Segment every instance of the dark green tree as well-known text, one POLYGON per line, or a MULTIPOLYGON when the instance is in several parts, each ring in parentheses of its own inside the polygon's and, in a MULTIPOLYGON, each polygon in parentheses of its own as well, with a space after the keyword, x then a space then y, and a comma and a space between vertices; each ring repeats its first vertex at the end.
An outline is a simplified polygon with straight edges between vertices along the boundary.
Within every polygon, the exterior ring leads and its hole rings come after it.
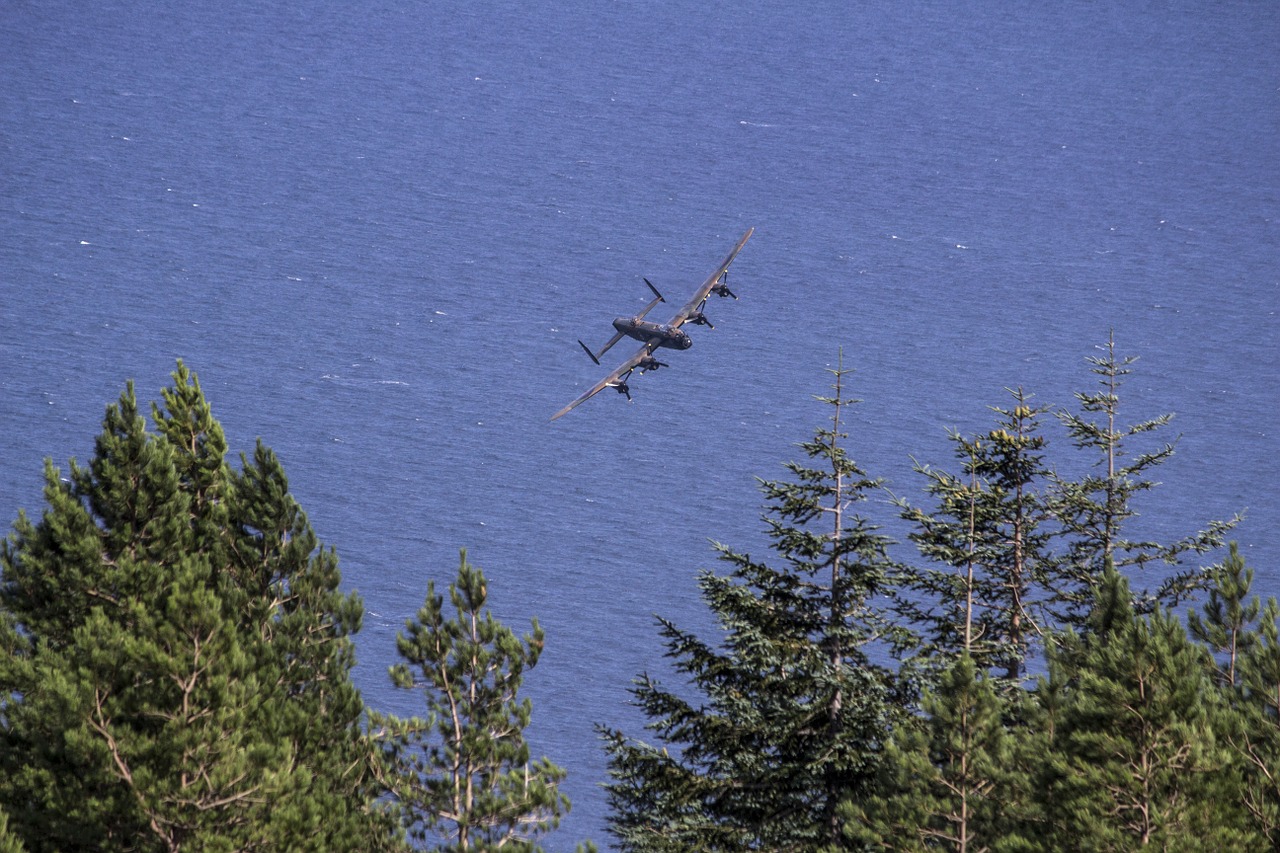
POLYGON ((372 849, 392 837, 370 804, 375 792, 360 724, 363 706, 348 677, 352 659, 350 633, 359 626, 360 601, 340 593, 333 553, 317 550, 314 534, 287 490, 283 472, 265 448, 241 475, 225 463, 225 441, 194 376, 180 362, 162 408, 152 408, 157 432, 148 432, 132 386, 108 410, 89 466, 72 463, 67 478, 46 463, 46 509, 37 523, 21 514, 0 554, 0 805, 10 816, 10 829, 30 850, 323 849, 372 849))
POLYGON ((525 672, 536 665, 544 645, 544 633, 534 619, 532 632, 521 639, 486 610, 487 583, 481 570, 469 564, 463 550, 456 582, 448 588, 455 615, 447 619, 443 599, 430 581, 423 606, 398 637, 397 646, 403 662, 390 668, 391 679, 398 688, 423 691, 429 716, 404 720, 376 714, 370 716, 382 749, 382 777, 393 801, 391 810, 414 840, 433 843, 433 848, 451 851, 538 851, 537 838, 557 826, 570 801, 557 788, 566 773, 546 758, 533 762, 523 733, 531 719, 532 703, 517 696, 525 672))
MULTIPOLYGON (((1118 358, 1113 334, 1102 356, 1088 358, 1093 373, 1099 377, 1100 391, 1076 393, 1080 412, 1059 411, 1059 417, 1077 447, 1095 456, 1093 471, 1075 479, 1060 477, 1057 483, 1056 515, 1066 531, 1068 544, 1064 568, 1065 582, 1056 593, 1057 603, 1080 617, 1072 621, 1078 625, 1088 608, 1091 589, 1101 575, 1103 565, 1108 559, 1121 571, 1142 570, 1154 562, 1176 567, 1186 555, 1203 553, 1222 546, 1225 534, 1239 522, 1239 516, 1227 521, 1212 521, 1202 530, 1169 544, 1127 537, 1128 521, 1136 516, 1135 498, 1158 484, 1149 478, 1154 469, 1168 460, 1176 450, 1173 442, 1165 443, 1145 452, 1134 452, 1130 444, 1167 426, 1174 416, 1167 414, 1129 425, 1121 425, 1120 389, 1136 357, 1118 358)), ((1194 568, 1168 571, 1154 589, 1144 590, 1137 599, 1144 610, 1158 602, 1169 608, 1208 583, 1206 572, 1194 568)))
POLYGON ((1128 584, 1108 560, 1085 635, 1068 637, 1051 654, 1051 683, 1045 687, 1055 705, 1052 738, 1039 789, 1047 825, 1041 844, 1049 850, 1124 850, 1147 845, 1166 850, 1258 850, 1261 842, 1243 813, 1239 764, 1223 737, 1232 724, 1211 676, 1211 665, 1204 650, 1192 642, 1178 620, 1158 607, 1146 617, 1135 612, 1128 584))
POLYGON ((844 408, 853 401, 844 396, 845 369, 836 368, 833 397, 819 399, 832 407, 831 425, 800 446, 809 460, 787 465, 792 480, 761 482, 769 505, 766 519, 780 567, 775 568, 722 545, 715 545, 730 574, 703 573, 698 584, 724 635, 719 643, 708 642, 664 619, 659 620, 669 657, 689 683, 689 691, 671 692, 648 674, 638 679, 632 692, 661 745, 635 739, 615 729, 601 728, 609 756, 610 830, 628 851, 813 850, 844 843, 840 803, 865 798, 876 782, 892 721, 905 702, 897 674, 878 662, 898 647, 912 642, 881 608, 892 590, 896 569, 887 554, 888 539, 851 507, 881 488, 842 448, 844 408))

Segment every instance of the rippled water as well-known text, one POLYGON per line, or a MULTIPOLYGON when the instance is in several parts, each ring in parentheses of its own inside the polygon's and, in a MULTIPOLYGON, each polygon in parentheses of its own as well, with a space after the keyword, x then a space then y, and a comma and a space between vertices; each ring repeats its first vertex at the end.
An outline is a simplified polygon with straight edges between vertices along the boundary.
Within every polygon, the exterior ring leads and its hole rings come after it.
MULTIPOLYGON (((1167 537, 1248 506, 1239 537, 1262 591, 1280 595, 1277 381, 1280 15, 1271 4, 808 4, 605 3, 488 9, 380 2, 355 5, 230 3, 143 11, 130 3, 8 3, 0 43, 0 465, 0 513, 39 508, 41 459, 88 458, 103 408, 134 377, 144 400, 157 397, 177 357, 196 369, 235 450, 262 436, 283 458, 293 489, 368 607, 357 676, 370 704, 407 713, 419 707, 385 680, 397 628, 419 605, 428 577, 447 584, 462 546, 490 577, 495 610, 518 627, 536 614, 548 632, 548 651, 526 684, 535 704, 534 749, 568 767, 575 808, 555 846, 589 835, 604 842, 603 761, 591 723, 640 726, 625 698, 631 676, 664 667, 652 614, 706 626, 693 577, 714 562, 707 538, 764 550, 756 476, 773 477, 827 413, 811 401, 841 349, 860 398, 849 440, 852 455, 903 494, 916 489, 909 456, 948 465, 945 429, 984 430, 1013 385, 1061 406, 1093 384, 1084 361, 1114 328, 1121 352, 1142 356, 1124 392, 1131 421, 1174 410, 1182 442, 1141 522, 1167 537), (575 342, 604 343, 612 317, 644 306, 644 275, 680 304, 749 225, 758 228, 730 273, 740 300, 711 303, 713 322, 662 374, 633 381, 634 403, 604 394, 552 425, 548 417, 600 377, 575 342)), ((893 526, 887 506, 867 512, 893 526)))

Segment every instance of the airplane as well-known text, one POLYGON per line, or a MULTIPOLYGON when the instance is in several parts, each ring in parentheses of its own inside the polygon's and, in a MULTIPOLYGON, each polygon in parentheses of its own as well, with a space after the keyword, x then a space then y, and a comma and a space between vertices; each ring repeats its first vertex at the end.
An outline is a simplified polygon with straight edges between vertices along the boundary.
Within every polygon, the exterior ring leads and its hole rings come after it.
POLYGON ((596 365, 600 365, 600 357, 625 336, 642 341, 642 346, 638 351, 593 387, 552 416, 551 421, 556 420, 607 387, 612 387, 631 400, 628 380, 634 370, 650 371, 669 366, 654 358, 654 352, 661 348, 684 350, 692 346, 692 339, 681 327, 686 324, 713 326, 703 313, 703 308, 710 294, 738 299, 727 287, 727 270, 755 229, 749 228, 712 275, 700 286, 689 301, 665 325, 643 319, 652 309, 665 300, 661 294, 648 280, 643 279, 655 297, 642 312, 632 317, 618 317, 613 322, 616 333, 598 352, 593 352, 581 340, 577 341, 596 365))

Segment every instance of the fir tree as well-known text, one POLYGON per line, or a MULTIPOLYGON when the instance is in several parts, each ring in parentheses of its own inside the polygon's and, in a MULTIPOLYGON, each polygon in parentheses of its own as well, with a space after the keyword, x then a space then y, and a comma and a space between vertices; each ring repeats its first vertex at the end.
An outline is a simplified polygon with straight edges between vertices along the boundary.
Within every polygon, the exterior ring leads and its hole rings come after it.
POLYGON ((925 595, 925 607, 908 605, 907 616, 928 627, 934 648, 949 656, 966 653, 985 670, 997 670, 1012 683, 1023 675, 1030 650, 1053 625, 1039 611, 1054 578, 1054 562, 1049 553, 1048 511, 1042 491, 1050 475, 1043 462, 1044 439, 1039 433, 1038 418, 1048 410, 1031 406, 1024 392, 1016 390, 1013 409, 993 409, 1001 417, 995 429, 969 440, 953 432, 951 436, 962 470, 955 474, 917 463, 917 470, 927 478, 926 492, 939 504, 934 514, 899 500, 903 516, 917 528, 910 536, 925 556, 948 567, 921 572, 912 584, 925 595))
MULTIPOLYGON (((1105 355, 1087 359, 1102 390, 1075 394, 1081 412, 1060 411, 1058 415, 1077 448, 1095 454, 1095 472, 1076 479, 1059 478, 1056 515, 1065 529, 1069 544, 1065 567, 1070 581, 1056 593, 1060 604, 1078 617, 1072 621, 1079 625, 1089 605, 1089 591, 1101 575, 1103 565, 1108 559, 1120 570, 1141 569, 1156 561, 1176 566, 1184 555, 1202 553, 1222 546, 1225 533, 1239 522, 1238 516, 1228 521, 1212 521, 1204 529, 1170 544, 1127 538, 1127 522, 1137 515, 1134 498, 1157 485, 1148 475, 1172 456, 1176 448, 1172 441, 1147 452, 1133 454, 1129 443, 1168 425, 1174 415, 1166 414, 1126 426, 1120 424, 1120 389, 1136 357, 1117 358, 1113 334, 1106 345, 1105 355)), ((1145 610, 1158 602, 1169 608, 1208 582, 1204 572, 1192 569, 1170 574, 1153 590, 1143 591, 1138 600, 1145 610)))
POLYGON ((447 851, 538 851, 537 838, 556 826, 570 802, 557 788, 566 773, 546 758, 530 763, 530 749, 523 734, 531 719, 531 702, 517 697, 525 672, 536 665, 544 644, 544 633, 534 619, 532 632, 521 639, 486 611, 487 583, 481 570, 469 564, 463 550, 456 582, 448 589, 455 616, 447 620, 443 599, 430 581, 423 606, 398 637, 397 647, 404 662, 390 668, 391 679, 398 688, 423 691, 429 716, 404 720, 389 716, 371 715, 382 748, 383 780, 394 801, 393 811, 414 840, 432 842, 447 851))
POLYGON ((68 478, 46 463, 46 509, 37 524, 21 514, 1 552, 5 580, 0 589, 0 804, 28 850, 121 849, 372 849, 390 837, 368 805, 374 794, 359 722, 363 706, 349 680, 351 645, 348 635, 359 624, 359 601, 338 592, 335 558, 320 551, 278 468, 265 477, 274 483, 270 510, 249 508, 256 473, 235 474, 224 460, 225 442, 194 377, 180 362, 163 408, 152 409, 158 432, 147 432, 132 385, 107 412, 88 467, 71 464, 68 478), (293 519, 284 536, 294 560, 285 560, 282 548, 259 550, 258 584, 248 582, 249 546, 271 537, 270 527, 250 524, 255 511, 293 519), (288 603, 297 588, 312 591, 292 608, 288 603))
POLYGON ((725 633, 722 643, 711 644, 663 619, 659 619, 668 654, 699 698, 687 699, 646 675, 637 681, 632 694, 650 720, 647 726, 665 745, 651 744, 602 727, 610 764, 610 829, 626 851, 723 850, 813 850, 843 844, 844 829, 839 804, 867 797, 876 781, 891 722, 902 699, 896 675, 870 658, 909 641, 878 607, 891 588, 896 570, 885 552, 889 541, 851 507, 880 488, 843 450, 844 385, 847 370, 835 369, 835 396, 819 399, 832 407, 831 424, 801 446, 810 462, 787 464, 793 480, 763 482, 772 547, 784 565, 777 569, 718 544, 719 556, 732 567, 727 577, 706 571, 700 578, 701 594, 725 633))

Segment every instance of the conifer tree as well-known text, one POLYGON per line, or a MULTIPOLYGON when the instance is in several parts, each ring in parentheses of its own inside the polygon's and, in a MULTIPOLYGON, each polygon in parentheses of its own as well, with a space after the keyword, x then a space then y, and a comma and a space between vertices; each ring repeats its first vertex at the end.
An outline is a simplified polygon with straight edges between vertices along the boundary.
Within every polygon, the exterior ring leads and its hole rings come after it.
MULTIPOLYGON (((1212 521, 1202 530, 1169 544, 1127 538, 1127 521, 1137 515, 1134 498, 1158 484, 1148 478, 1152 471, 1171 457, 1176 449, 1172 441, 1147 452, 1133 453, 1130 443, 1169 424, 1174 415, 1166 414, 1126 426, 1120 423, 1120 389, 1136 357, 1118 358, 1113 333, 1106 344, 1105 355, 1088 358, 1101 390, 1075 394, 1081 412, 1060 411, 1058 415, 1077 448, 1096 455, 1094 471, 1077 479, 1059 478, 1056 515, 1067 533, 1066 574, 1073 579, 1056 594, 1061 605, 1078 616, 1072 623, 1082 622, 1090 600, 1089 592, 1102 573, 1102 566, 1108 559, 1120 570, 1141 569, 1156 561, 1176 566, 1184 555, 1202 553, 1222 546, 1225 533, 1239 522, 1239 516, 1227 521, 1212 521)), ((1156 601, 1170 608, 1208 582, 1204 572, 1193 569, 1170 573, 1155 589, 1141 592, 1139 603, 1146 610, 1156 601)))
POLYGON ((1229 724, 1203 650, 1191 642, 1179 621, 1158 607, 1146 618, 1134 612, 1128 585, 1108 560, 1085 635, 1067 640, 1051 653, 1051 692, 1060 691, 1051 744, 1039 790, 1048 825, 1041 844, 1050 850, 1111 850, 1150 845, 1163 850, 1257 849, 1260 841, 1243 815, 1238 765, 1221 734, 1229 724))
POLYGON ((570 803, 558 788, 566 773, 546 758, 530 763, 530 748, 523 734, 531 719, 531 701, 517 697, 525 672, 536 665, 544 645, 544 635, 535 618, 531 633, 519 638, 487 611, 487 583, 482 571, 468 562, 463 550, 456 582, 448 590, 455 617, 447 619, 443 599, 430 581, 423 606, 398 637, 397 646, 403 662, 390 668, 391 679, 398 688, 423 691, 429 716, 405 720, 377 714, 370 715, 382 748, 382 777, 394 803, 392 810, 414 841, 431 842, 434 849, 453 851, 538 851, 537 838, 557 826, 570 803))
POLYGON ((1255 827, 1267 840, 1271 849, 1280 849, 1280 604, 1271 596, 1262 610, 1255 638, 1240 644, 1238 667, 1240 681, 1237 699, 1243 719, 1240 728, 1232 731, 1232 745, 1245 765, 1245 789, 1243 799, 1255 827))
POLYGON ((1194 612, 1189 613, 1190 632, 1214 655, 1213 674, 1232 716, 1218 730, 1236 754, 1242 774, 1242 801, 1254 829, 1267 839, 1272 849, 1280 847, 1280 637, 1280 607, 1272 597, 1264 608, 1257 596, 1249 596, 1254 572, 1245 563, 1233 541, 1226 561, 1211 568, 1214 584, 1203 607, 1203 618, 1194 612))
POLYGON ((22 853, 25 849, 17 835, 13 834, 9 829, 7 813, 0 807, 0 853, 22 853))
POLYGON ((866 519, 850 509, 881 487, 843 451, 843 426, 845 370, 835 369, 834 397, 818 398, 832 408, 831 424, 800 445, 809 461, 787 464, 793 480, 761 482, 768 501, 767 524, 780 565, 777 569, 723 545, 715 545, 730 574, 703 573, 698 584, 724 635, 720 643, 710 643, 666 620, 659 620, 669 656, 692 690, 669 691, 647 673, 638 679, 632 693, 661 744, 650 744, 613 729, 601 728, 609 755, 610 830, 627 851, 814 850, 843 843, 842 801, 860 801, 874 786, 892 719, 905 701, 895 673, 871 661, 872 650, 883 653, 912 641, 881 610, 882 597, 891 592, 896 570, 886 554, 888 540, 866 519))
POLYGON ((1020 390, 1012 391, 1014 406, 1010 409, 993 408, 1000 418, 996 428, 973 438, 951 435, 962 470, 956 474, 917 463, 916 470, 927 477, 926 491, 939 505, 933 514, 899 499, 902 515, 916 527, 910 536, 925 556, 947 568, 925 570, 916 576, 912 585, 925 595, 923 606, 908 604, 907 613, 911 619, 927 626, 934 648, 951 658, 963 651, 984 670, 997 670, 1012 684, 1024 674, 1029 651, 1053 625, 1040 611, 1054 578, 1054 562, 1049 553, 1048 510, 1044 490, 1050 475, 1043 462, 1044 439, 1039 433, 1038 417, 1048 410, 1030 405, 1028 397, 1020 390))
POLYGON ((1252 600, 1248 598, 1254 572, 1246 566, 1239 552, 1237 543, 1233 541, 1229 545, 1229 555, 1223 563, 1211 568, 1213 583, 1209 590, 1209 597, 1204 606, 1205 615, 1203 619, 1193 611, 1188 614, 1188 627, 1192 635, 1225 659, 1218 668, 1218 678, 1223 685, 1235 686, 1237 682, 1237 665, 1241 655, 1247 653, 1257 640, 1257 635, 1248 629, 1258 616, 1260 605, 1256 595, 1252 600))
POLYGON ((374 793, 359 724, 362 704, 350 683, 351 633, 359 623, 359 600, 338 593, 335 558, 315 550, 314 535, 289 495, 279 466, 266 476, 275 489, 268 496, 248 485, 262 470, 236 475, 225 462, 225 441, 194 376, 180 362, 162 408, 152 409, 158 432, 148 432, 132 384, 108 411, 89 466, 71 465, 67 479, 46 462, 46 509, 37 523, 21 514, 0 554, 3 570, 0 600, 0 804, 28 850, 121 849, 377 849, 390 835, 368 805, 374 793), (293 522, 269 548, 250 548, 272 538, 273 528, 251 521, 275 514, 293 522), (256 585, 248 582, 249 553, 261 557, 256 585), (287 604, 299 588, 311 591, 295 608, 287 604))
POLYGON ((922 699, 923 717, 899 724, 886 751, 884 780, 879 791, 859 809, 849 808, 847 830, 850 840, 878 849, 901 851, 952 850, 961 853, 1006 849, 1029 793, 1029 778, 1019 774, 1013 735, 1006 726, 1006 717, 1011 715, 1011 703, 964 651, 943 671, 935 689, 926 690, 922 699))

